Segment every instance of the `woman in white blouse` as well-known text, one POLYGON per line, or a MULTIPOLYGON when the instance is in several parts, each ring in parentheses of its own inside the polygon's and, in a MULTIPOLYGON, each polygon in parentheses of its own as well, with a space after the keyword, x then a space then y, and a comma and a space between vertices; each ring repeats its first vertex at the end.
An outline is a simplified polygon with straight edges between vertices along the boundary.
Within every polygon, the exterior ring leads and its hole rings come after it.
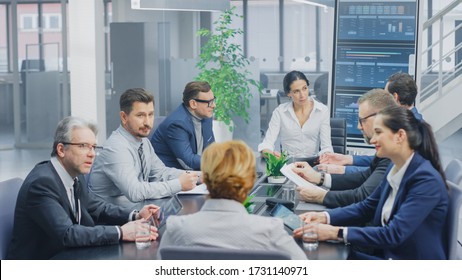
POLYGON ((273 112, 266 135, 262 143, 258 147, 258 151, 264 155, 267 152, 279 156, 280 154, 275 148, 275 143, 278 137, 280 137, 281 149, 290 155, 297 156, 310 156, 327 152, 333 152, 331 141, 330 116, 328 107, 309 96, 309 81, 303 73, 298 71, 291 71, 284 77, 283 84, 284 90, 287 95, 292 101, 279 105, 273 112))

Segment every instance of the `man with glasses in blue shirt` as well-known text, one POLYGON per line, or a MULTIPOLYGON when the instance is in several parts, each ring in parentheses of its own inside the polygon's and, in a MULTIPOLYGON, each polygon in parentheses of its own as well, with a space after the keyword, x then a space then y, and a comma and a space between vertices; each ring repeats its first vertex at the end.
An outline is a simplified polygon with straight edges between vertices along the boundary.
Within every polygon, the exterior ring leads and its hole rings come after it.
POLYGON ((206 147, 215 141, 212 129, 212 119, 214 108, 216 107, 215 98, 210 86, 207 82, 198 81, 188 82, 183 92, 183 103, 162 122, 154 133, 151 138, 151 142, 158 156, 166 166, 190 170, 200 170, 200 166, 201 154, 206 147))

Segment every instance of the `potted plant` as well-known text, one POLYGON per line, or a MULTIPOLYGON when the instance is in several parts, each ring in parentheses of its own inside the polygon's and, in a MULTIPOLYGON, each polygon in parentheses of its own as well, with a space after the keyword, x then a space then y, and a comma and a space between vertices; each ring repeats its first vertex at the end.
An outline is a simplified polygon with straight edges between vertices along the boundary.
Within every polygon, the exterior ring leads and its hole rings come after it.
MULTIPOLYGON (((214 111, 214 116, 215 120, 223 122, 225 127, 231 134, 231 140, 233 128, 232 117, 235 116, 241 117, 247 123, 249 119, 249 114, 247 110, 250 106, 250 101, 252 97, 251 87, 255 87, 261 93, 262 87, 260 83, 250 78, 251 73, 246 68, 251 62, 244 56, 241 45, 231 42, 237 36, 243 34, 243 30, 239 28, 231 28, 232 19, 235 17, 243 17, 235 13, 235 7, 231 7, 230 9, 223 12, 219 18, 214 22, 215 32, 207 29, 200 29, 197 34, 209 39, 202 47, 198 62, 196 66, 199 70, 196 80, 206 81, 210 84, 216 99, 216 107, 214 111)), ((216 126, 214 122, 214 132, 216 126)))
POLYGON ((255 206, 254 202, 252 200, 255 196, 255 194, 251 194, 253 195, 248 196, 242 203, 246 209, 249 214, 252 214, 255 206))
POLYGON ((266 173, 268 177, 268 183, 275 183, 282 184, 286 181, 286 177, 281 173, 281 169, 287 162, 289 160, 288 155, 286 152, 282 152, 280 156, 278 157, 271 153, 265 153, 266 157, 265 159, 266 161, 266 173))

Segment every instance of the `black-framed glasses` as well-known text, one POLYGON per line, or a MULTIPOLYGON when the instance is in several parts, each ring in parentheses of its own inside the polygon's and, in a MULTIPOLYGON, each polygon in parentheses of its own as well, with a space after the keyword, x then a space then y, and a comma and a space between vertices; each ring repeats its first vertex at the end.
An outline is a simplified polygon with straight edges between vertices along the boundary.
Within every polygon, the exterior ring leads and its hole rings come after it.
POLYGON ((377 115, 377 111, 376 113, 371 114, 363 118, 358 117, 358 120, 361 127, 362 127, 364 122, 369 118, 377 115))
POLYGON ((207 103, 208 108, 209 107, 213 107, 211 106, 215 105, 215 101, 216 99, 214 98, 210 100, 206 100, 194 98, 191 98, 197 102, 203 103, 207 103))
POLYGON ((62 142, 62 144, 67 145, 71 145, 76 146, 80 149, 85 150, 89 152, 91 151, 95 151, 97 153, 103 150, 103 147, 101 146, 94 145, 86 143, 76 143, 66 142, 62 142))

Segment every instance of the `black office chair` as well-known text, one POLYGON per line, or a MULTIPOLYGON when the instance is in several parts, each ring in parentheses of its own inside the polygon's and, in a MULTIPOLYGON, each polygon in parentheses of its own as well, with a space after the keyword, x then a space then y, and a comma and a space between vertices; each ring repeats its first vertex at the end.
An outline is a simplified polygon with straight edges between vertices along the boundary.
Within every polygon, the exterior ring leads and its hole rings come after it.
POLYGON ((277 96, 277 101, 278 105, 279 105, 286 102, 290 101, 290 99, 286 94, 284 91, 280 90, 277 93, 276 98, 277 96))
POLYGON ((23 182, 22 178, 14 178, 6 181, 0 182, 0 259, 4 260, 6 257, 8 247, 12 237, 14 216, 15 207, 18 193, 23 182))
POLYGON ((462 185, 458 185, 448 180, 447 179, 447 184, 449 188, 449 199, 448 228, 448 234, 449 246, 448 259, 453 260, 462 259, 462 245, 458 242, 462 241, 462 240, 458 240, 460 224, 461 222, 459 215, 462 208, 462 185))
POLYGON ((346 123, 346 119, 342 118, 331 118, 330 120, 331 132, 331 140, 333 148, 335 153, 346 154, 347 150, 346 149, 346 140, 347 136, 346 123))
POLYGON ((211 247, 192 247, 170 246, 168 247, 160 248, 160 255, 162 260, 291 260, 290 256, 276 251, 260 250, 236 249, 231 249, 211 247))

